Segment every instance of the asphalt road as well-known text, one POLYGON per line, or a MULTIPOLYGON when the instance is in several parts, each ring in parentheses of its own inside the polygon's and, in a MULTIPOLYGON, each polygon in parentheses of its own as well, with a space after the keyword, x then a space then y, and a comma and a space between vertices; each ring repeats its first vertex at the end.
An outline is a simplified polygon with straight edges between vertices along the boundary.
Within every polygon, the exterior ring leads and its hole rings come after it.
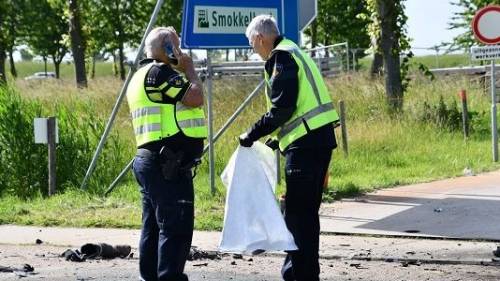
MULTIPOLYGON (((126 259, 100 260, 91 260, 79 263, 67 261, 58 255, 68 248, 42 245, 0 245, 0 266, 7 266, 20 268, 27 263, 34 267, 34 272, 30 273, 19 272, 11 273, 0 273, 0 280, 49 280, 53 281, 84 280, 104 280, 108 281, 123 280, 138 280, 138 261, 137 257, 126 259)), ((358 261, 347 259, 321 259, 321 266, 322 270, 321 275, 322 280, 352 281, 356 280, 383 281, 419 281, 423 280, 434 281, 487 281, 500 280, 500 268, 496 266, 427 264, 412 263, 369 261, 358 261)), ((281 281, 279 271, 282 261, 282 257, 276 256, 260 256, 236 258, 232 255, 225 255, 219 260, 199 260, 188 262, 186 269, 191 281, 224 280, 251 281, 281 281)))

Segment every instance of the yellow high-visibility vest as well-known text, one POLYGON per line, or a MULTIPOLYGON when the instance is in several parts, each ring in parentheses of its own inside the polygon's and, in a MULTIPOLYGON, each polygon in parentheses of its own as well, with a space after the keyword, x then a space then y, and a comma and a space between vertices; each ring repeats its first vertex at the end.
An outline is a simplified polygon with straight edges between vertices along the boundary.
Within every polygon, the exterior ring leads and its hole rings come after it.
MULTIPOLYGON (((298 73, 299 87, 296 109, 292 116, 279 130, 277 134, 280 150, 283 151, 293 142, 307 134, 305 122, 310 130, 316 129, 329 123, 334 123, 339 121, 339 117, 334 107, 326 86, 319 70, 313 60, 292 41, 284 38, 272 51, 270 57, 277 51, 285 51, 291 54, 299 69, 298 73)), ((269 108, 271 104, 270 99, 270 89, 272 88, 273 76, 270 77, 265 70, 265 79, 267 84, 266 91, 266 95, 269 108)))
MULTIPOLYGON (((207 138, 207 128, 205 122, 205 113, 201 107, 194 108, 186 106, 179 102, 175 104, 162 104, 151 101, 146 93, 146 88, 144 84, 145 79, 148 72, 155 63, 151 63, 140 68, 133 76, 128 86, 126 94, 130 110, 137 146, 169 137, 181 131, 188 137, 197 138, 207 138)), ((148 90, 158 91, 152 94, 162 96, 161 91, 168 86, 168 81, 156 88, 148 88, 148 90)), ((182 90, 180 88, 170 87, 166 94, 173 98, 182 90)))

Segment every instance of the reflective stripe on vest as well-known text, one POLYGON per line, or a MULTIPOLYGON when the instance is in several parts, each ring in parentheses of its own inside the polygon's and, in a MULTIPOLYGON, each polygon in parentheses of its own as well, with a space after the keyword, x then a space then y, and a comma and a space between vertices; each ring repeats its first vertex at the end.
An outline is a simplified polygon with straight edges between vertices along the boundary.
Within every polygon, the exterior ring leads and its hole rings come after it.
POLYGON ((188 128, 201 127, 205 126, 205 120, 204 118, 200 118, 198 119, 191 119, 182 121, 178 121, 179 126, 182 128, 188 128))
MULTIPOLYGON (((140 146, 146 143, 159 140, 163 138, 169 137, 181 131, 188 137, 201 138, 206 137, 207 128, 198 121, 191 122, 190 120, 195 120, 204 119, 204 110, 200 108, 183 107, 181 111, 179 105, 169 104, 162 104, 153 102, 148 98, 144 84, 147 73, 154 64, 153 62, 139 69, 132 78, 127 89, 127 95, 137 146, 140 146), (178 125, 179 122, 185 126, 178 125)), ((166 89, 169 84, 163 84, 154 90, 162 89, 166 89)))
POLYGON ((151 107, 141 108, 137 109, 131 113, 131 115, 132 119, 136 119, 140 117, 155 114, 160 114, 161 112, 161 107, 157 106, 155 107, 151 107))
POLYGON ((204 110, 200 107, 196 108, 190 107, 178 102, 176 105, 176 117, 177 123, 179 127, 185 135, 190 137, 197 138, 206 138, 208 134, 208 130, 206 125, 205 118, 204 110))
POLYGON ((296 128, 303 124, 303 120, 308 121, 321 114, 329 111, 334 110, 333 104, 332 103, 328 103, 319 106, 310 111, 305 114, 294 119, 293 121, 289 122, 283 126, 278 134, 278 138, 280 139, 291 132, 292 131, 296 128))
MULTIPOLYGON (((313 130, 329 123, 336 122, 339 120, 338 114, 335 110, 326 86, 319 71, 314 63, 310 64, 296 44, 284 38, 276 47, 270 55, 279 50, 285 51, 291 53, 299 68, 299 91, 297 99, 297 107, 292 117, 281 128, 277 135, 278 137, 280 149, 283 151, 293 142, 299 138, 307 134, 306 124, 309 129, 313 130)), ((270 81, 272 79, 265 71, 265 77, 268 87, 272 86, 270 81)), ((268 105, 270 105, 269 97, 270 93, 268 94, 268 105)))
POLYGON ((139 135, 154 132, 161 132, 161 123, 154 123, 152 124, 146 124, 138 127, 134 130, 136 135, 139 135))

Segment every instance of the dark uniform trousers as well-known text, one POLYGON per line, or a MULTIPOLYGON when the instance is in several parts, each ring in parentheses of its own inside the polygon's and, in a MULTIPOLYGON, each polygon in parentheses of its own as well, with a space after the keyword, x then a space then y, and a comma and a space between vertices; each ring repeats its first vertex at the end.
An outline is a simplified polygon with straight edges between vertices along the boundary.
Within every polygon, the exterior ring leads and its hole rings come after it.
POLYGON ((139 184, 142 197, 142 228, 139 247, 139 264, 141 278, 147 281, 188 281, 187 275, 183 274, 186 261, 189 253, 192 240, 194 221, 194 197, 193 182, 191 176, 187 174, 174 181, 166 181, 162 174, 157 154, 138 153, 134 160, 133 167, 134 174, 139 184))
POLYGON ((285 262, 282 268, 282 275, 284 280, 289 281, 319 281, 320 266, 319 265, 319 236, 320 232, 319 213, 319 209, 321 202, 325 175, 326 175, 332 153, 332 149, 322 148, 299 148, 287 151, 285 155, 286 159, 285 174, 286 181, 285 212, 285 221, 288 228, 292 234, 299 250, 288 252, 285 262))

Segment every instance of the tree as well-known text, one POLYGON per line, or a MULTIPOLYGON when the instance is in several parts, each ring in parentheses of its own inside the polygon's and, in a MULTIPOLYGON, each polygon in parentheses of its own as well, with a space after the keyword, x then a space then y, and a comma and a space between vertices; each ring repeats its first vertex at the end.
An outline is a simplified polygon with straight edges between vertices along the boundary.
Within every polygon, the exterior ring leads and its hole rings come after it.
POLYGON ((318 15, 309 28, 305 32, 311 39, 311 46, 314 48, 319 42, 326 46, 335 43, 348 42, 350 47, 355 53, 357 59, 364 56, 364 50, 370 47, 370 39, 366 31, 369 24, 370 20, 365 17, 359 17, 358 14, 367 14, 366 6, 363 0, 320 0, 318 3, 318 15))
MULTIPOLYGON (((367 49, 370 45, 370 38, 366 30, 370 22, 368 19, 358 16, 358 15, 367 13, 366 5, 363 0, 327 0, 328 4, 324 9, 320 9, 320 26, 319 37, 324 38, 323 42, 327 43, 348 42, 350 47, 367 49)), ((325 1, 320 1, 319 4, 320 8, 325 1)))
POLYGON ((477 10, 490 4, 495 4, 500 5, 500 0, 458 0, 450 2, 451 4, 461 8, 461 11, 455 13, 451 20, 452 20, 449 24, 449 29, 465 29, 465 32, 455 37, 452 42, 447 42, 443 44, 449 46, 451 52, 452 51, 460 49, 470 50, 471 47, 478 44, 474 37, 471 26, 472 20, 477 10))
POLYGON ((28 0, 26 10, 27 14, 27 18, 30 22, 30 27, 27 31, 26 41, 32 50, 37 54, 43 57, 45 62, 45 60, 48 56, 52 59, 56 74, 56 78, 60 78, 60 65, 64 57, 68 51, 68 49, 64 41, 64 36, 67 32, 67 22, 64 16, 64 6, 59 2, 54 1, 52 2, 36 0, 28 0))
POLYGON ((22 12, 25 8, 24 5, 24 1, 18 0, 9 0, 10 7, 10 11, 6 14, 7 22, 6 20, 8 37, 7 44, 7 51, 9 54, 9 61, 10 69, 12 77, 17 78, 17 72, 13 56, 13 52, 15 51, 15 46, 19 38, 20 32, 22 32, 22 29, 20 29, 22 12))
POLYGON ((89 13, 93 16, 88 20, 92 21, 94 26, 99 26, 101 35, 98 40, 104 40, 105 44, 98 43, 95 45, 104 45, 106 50, 114 55, 116 49, 118 53, 118 59, 120 78, 125 81, 125 53, 124 51, 126 46, 135 47, 139 44, 142 37, 151 13, 153 10, 153 1, 145 1, 107 0, 89 0, 89 13))
POLYGON ((5 83, 6 83, 5 62, 6 56, 7 40, 7 30, 6 28, 7 24, 6 25, 7 18, 6 16, 8 12, 7 0, 0 0, 0 84, 5 83))
MULTIPOLYGON (((180 35, 182 35, 181 24, 182 18, 183 4, 183 0, 171 0, 165 2, 162 7, 159 13, 157 21, 157 25, 168 26, 173 26, 180 35)), ((152 10, 152 6, 148 14, 150 14, 152 10)))
POLYGON ((69 29, 71 45, 75 68, 77 88, 87 88, 87 80, 85 66, 85 49, 86 47, 82 27, 80 15, 80 8, 78 0, 68 0, 69 13, 69 29))
POLYGON ((9 54, 10 68, 12 76, 15 77, 17 76, 17 72, 15 66, 13 58, 13 54, 15 43, 18 38, 18 31, 17 27, 19 24, 20 17, 22 9, 22 5, 21 0, 0 0, 0 83, 6 83, 5 61, 7 57, 7 53, 9 54))
POLYGON ((408 69, 408 58, 405 58, 401 67, 400 55, 410 49, 409 41, 406 35, 406 24, 407 18, 404 12, 404 0, 366 0, 372 21, 369 30, 374 39, 373 46, 375 53, 382 54, 384 65, 385 85, 387 101, 392 111, 402 111, 404 91, 408 81, 406 77, 408 69))

